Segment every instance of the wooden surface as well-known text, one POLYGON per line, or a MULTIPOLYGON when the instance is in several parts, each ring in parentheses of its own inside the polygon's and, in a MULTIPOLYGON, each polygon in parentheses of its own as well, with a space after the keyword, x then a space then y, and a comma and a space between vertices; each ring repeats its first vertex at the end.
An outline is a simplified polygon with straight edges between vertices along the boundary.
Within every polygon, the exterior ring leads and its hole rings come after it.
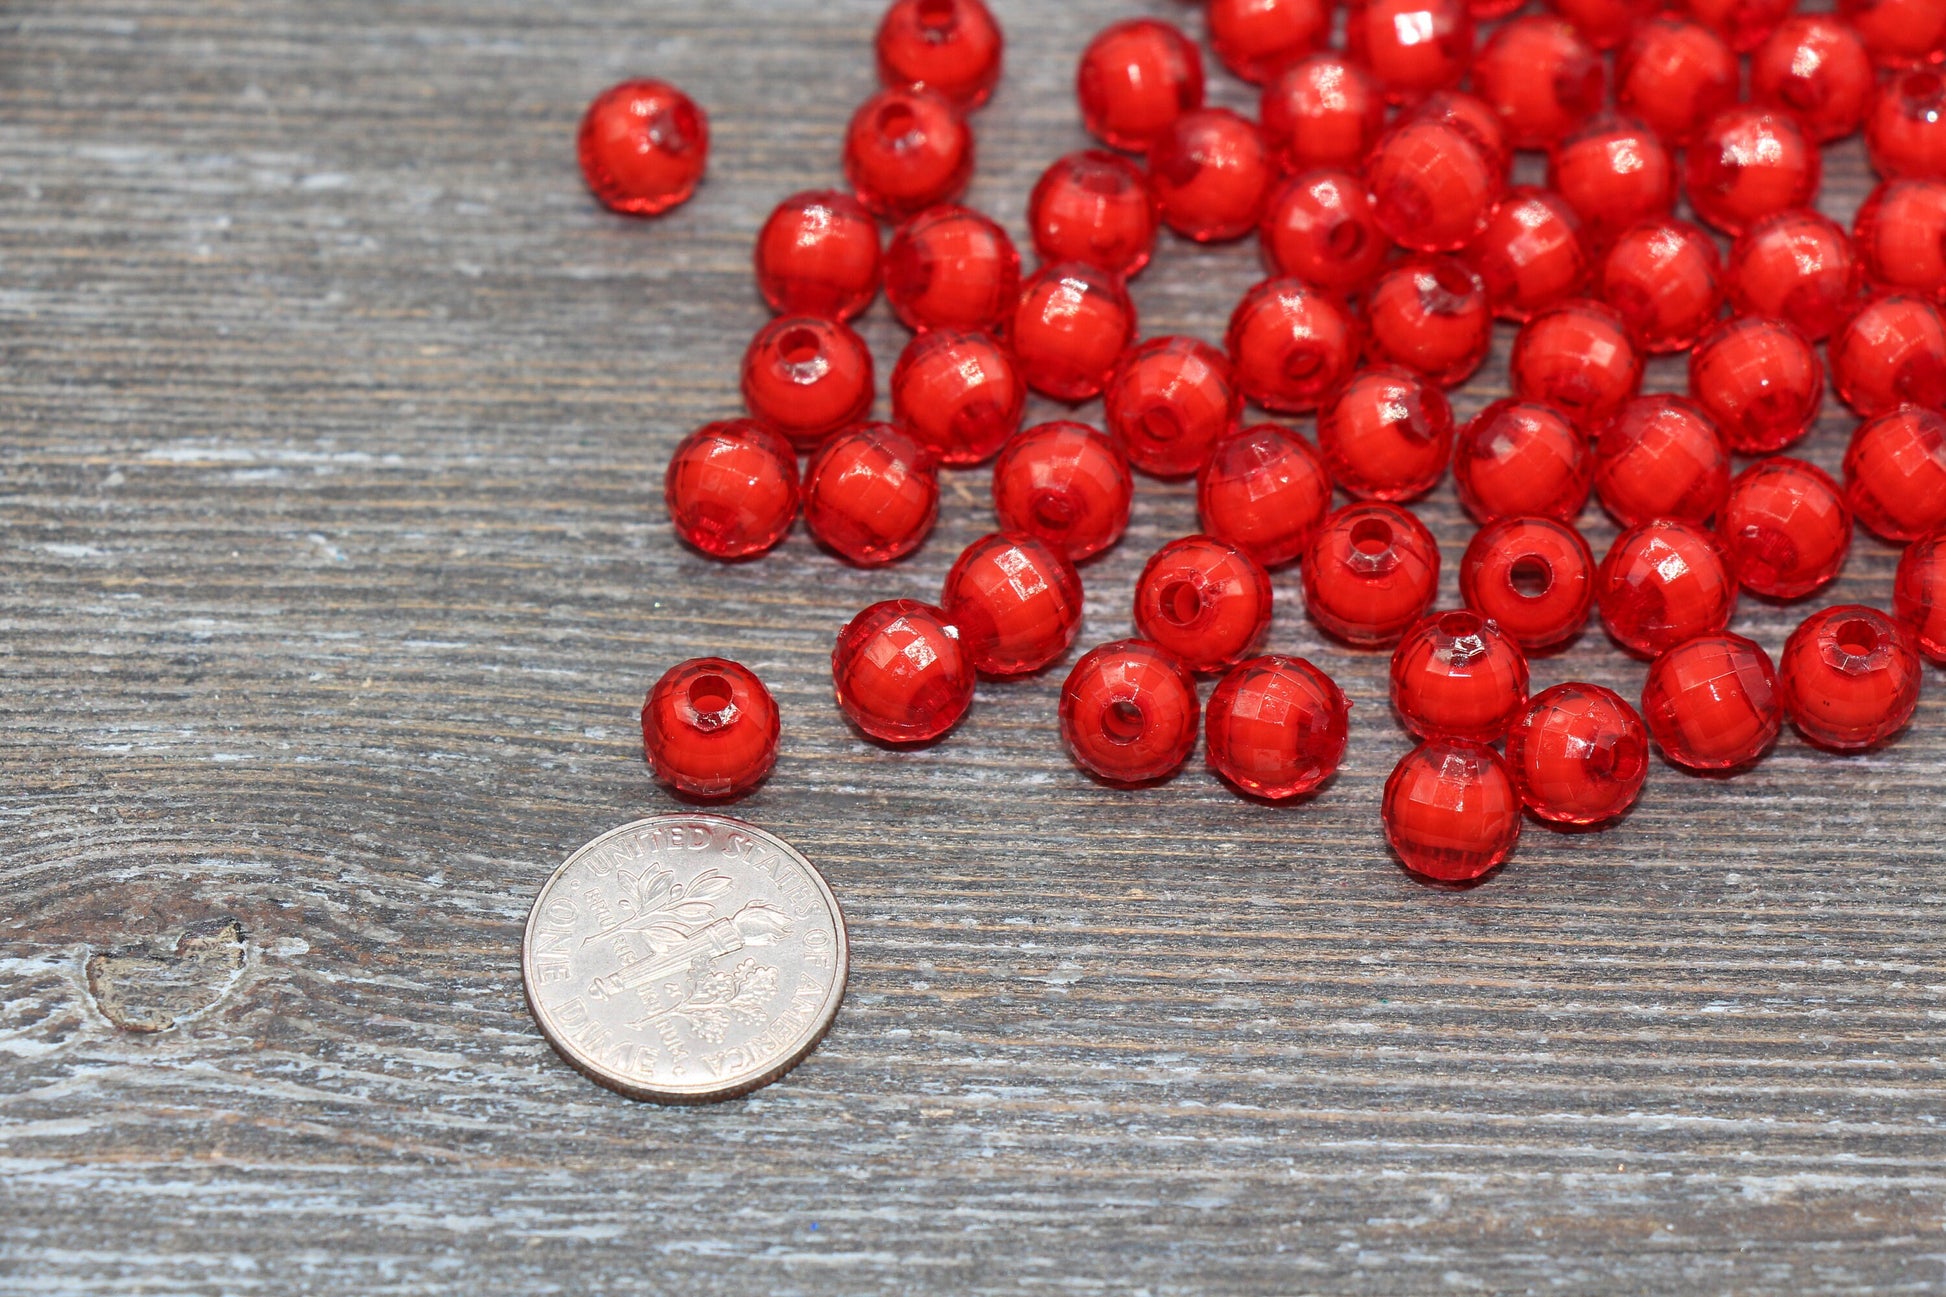
MULTIPOLYGON (((762 214, 788 191, 834 182, 840 124, 869 87, 876 0, 419 0, 17 0, 0 29, 0 1281, 0 1293, 1708 1292, 1935 1293, 1946 1280, 1946 994, 1946 680, 1935 670, 1911 733, 1883 753, 1837 760, 1787 735, 1760 769, 1725 781, 1655 767, 1640 809, 1609 834, 1561 836, 1530 825, 1513 864, 1470 893, 1418 886, 1387 857, 1376 816, 1381 781, 1407 745, 1388 717, 1381 657, 1322 645, 1284 571, 1271 645, 1324 664, 1357 702, 1344 772, 1307 806, 1244 804, 1200 767, 1137 796, 1090 784, 1061 757, 1053 718, 1060 675, 981 688, 970 721, 931 750, 893 753, 856 739, 831 705, 826 655, 836 627, 874 598, 932 594, 958 548, 991 526, 981 472, 949 475, 941 526, 919 556, 887 572, 845 570, 799 534, 763 563, 717 567, 675 545, 659 502, 662 462, 687 428, 737 411, 736 359, 761 319, 746 254, 762 214), (736 655, 769 680, 785 712, 783 759, 740 813, 791 839, 826 870, 852 921, 852 993, 828 1041, 797 1073, 749 1100, 702 1111, 644 1107, 590 1086, 542 1043, 521 1001, 516 943, 535 888, 567 851, 612 824, 675 806, 644 773, 634 710, 662 669, 705 651, 736 655), (682 82, 714 115, 714 166, 696 201, 652 225, 601 214, 580 190, 570 142, 582 104, 610 80, 646 71, 682 82)), ((979 124, 978 202, 1014 228, 1039 167, 1083 141, 1067 84, 1087 32, 1138 11, 1195 18, 1169 0, 1003 0, 1010 75, 979 124)), ((1253 245, 1197 250, 1172 240, 1135 289, 1147 331, 1213 336, 1259 269, 1253 245)), ((1087 643, 1127 634, 1132 578, 1155 545, 1195 526, 1189 489, 1142 482, 1129 540, 1088 569, 1087 643)), ((1585 677, 1636 695, 1644 672, 1595 633, 1536 667, 1536 686, 1585 677)), ((1829 601, 1887 602, 1894 552, 1863 536, 1829 601)), ((1856 141, 1834 150, 1825 207, 1847 217, 1868 182, 1856 141)), ((1735 626, 1775 650, 1805 609, 1746 601, 1735 626)), ((1422 509, 1452 570, 1469 532, 1445 487, 1422 509)), ((1804 454, 1835 471, 1851 423, 1833 401, 1804 454)), ((1504 390, 1504 333, 1493 363, 1456 399, 1464 415, 1504 390)), ((866 323, 884 373, 903 338, 880 306, 866 323)))

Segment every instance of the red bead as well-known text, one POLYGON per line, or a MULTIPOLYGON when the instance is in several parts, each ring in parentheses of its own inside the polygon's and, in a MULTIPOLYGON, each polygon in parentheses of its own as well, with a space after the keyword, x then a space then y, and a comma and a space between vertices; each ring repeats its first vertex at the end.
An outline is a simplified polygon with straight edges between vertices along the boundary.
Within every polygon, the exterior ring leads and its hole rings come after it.
POLYGON ((1526 706, 1529 677, 1527 658, 1517 642, 1491 621, 1469 610, 1438 612, 1419 620, 1405 635, 1391 656, 1391 699, 1398 718, 1408 731, 1419 738, 1498 742, 1526 706))
POLYGON ((742 362, 742 391, 751 416, 788 439, 799 452, 813 451, 834 431, 865 418, 876 392, 872 355, 861 337, 844 323, 807 316, 783 316, 772 320, 753 337, 742 362))
POLYGON ((1027 397, 1026 385, 1009 350, 987 334, 932 330, 914 336, 902 353, 889 382, 894 421, 946 465, 963 466, 981 463, 992 456, 1020 426, 1027 397))
POLYGON ((1618 536, 1601 565, 1596 577, 1596 602, 1608 631, 1626 650, 1651 657, 1697 636, 1712 635, 1724 630, 1735 610, 1738 593, 1713 534, 1692 523, 1659 518, 1636 526, 1618 536))
POLYGON ((1710 634, 1691 639, 1662 654, 1651 665, 1642 695, 1642 715, 1655 741, 1672 763, 1694 770, 1729 770, 1754 762, 1768 750, 1781 728, 1782 710, 1774 667, 1767 653, 1754 642, 1733 634, 1710 634))
POLYGON ((1461 503, 1483 525, 1505 517, 1540 516, 1570 522, 1580 513, 1588 497, 1593 470, 1593 457, 1586 438, 1562 414, 1548 406, 1501 399, 1482 410, 1459 433, 1453 463, 1461 503))
POLYGON ((1366 288, 1384 267, 1393 245, 1376 223, 1365 181, 1345 171, 1311 170, 1288 181, 1272 197, 1260 233, 1266 263, 1274 275, 1295 277, 1330 291, 1348 295, 1366 288))
POLYGON ((1295 278, 1276 278, 1256 285, 1241 301, 1230 319, 1226 341, 1236 384, 1247 397, 1265 409, 1286 413, 1311 412, 1351 373, 1359 353, 1360 340, 1357 322, 1339 301, 1295 278))
POLYGON ((1553 17, 1532 15, 1511 19, 1495 32, 1476 58, 1472 73, 1476 90, 1499 114, 1514 148, 1546 148, 1604 106, 1607 86, 1604 62, 1569 23, 1553 17))
POLYGON ((982 0, 894 0, 881 20, 875 44, 881 82, 892 88, 920 88, 933 91, 963 110, 985 103, 1002 75, 1003 34, 982 0))
POLYGON ((1787 321, 1812 342, 1823 341, 1853 307, 1861 278, 1850 240, 1840 226, 1817 212, 1794 209, 1762 219, 1736 240, 1729 261, 1726 282, 1731 299, 1739 313, 1769 316, 1787 321))
POLYGON ((755 674, 732 660, 708 657, 683 662, 666 672, 648 693, 641 715, 645 757, 653 776, 680 793, 694 798, 723 799, 739 797, 758 785, 775 765, 780 735, 780 715, 771 694, 755 674))
POLYGON ((834 435, 814 455, 806 472, 803 492, 806 523, 813 537, 848 561, 865 567, 890 563, 917 550, 931 532, 938 513, 939 483, 930 452, 891 424, 864 423, 834 435))
POLYGON ((1637 118, 1673 147, 1691 143, 1713 117, 1738 101, 1740 69, 1736 55, 1718 35, 1699 24, 1665 16, 1640 25, 1616 59, 1616 103, 1621 110, 1637 118))
POLYGON ((1832 581, 1843 567, 1851 542, 1851 517, 1839 487, 1820 468, 1795 458, 1775 457, 1758 462, 1737 475, 1716 527, 1728 568, 1743 587, 1760 596, 1779 599, 1800 599, 1832 581))
POLYGON ((1448 256, 1410 258, 1391 267, 1373 285, 1366 302, 1366 353, 1373 362, 1395 364, 1414 370, 1443 386, 1456 386, 1480 366, 1491 346, 1493 312, 1484 282, 1464 261, 1448 256))
POLYGON ((1110 784, 1135 785, 1167 778, 1179 769, 1194 748, 1200 712, 1193 679, 1186 668, 1163 649, 1142 640, 1123 640, 1100 646, 1079 659, 1063 686, 1059 709, 1062 739, 1078 767, 1110 784))
POLYGON ((1211 695, 1205 715, 1206 758, 1209 768, 1244 794, 1284 801, 1316 791, 1339 767, 1347 744, 1350 703, 1329 676, 1304 659, 1271 654, 1240 663, 1222 678, 1211 695))
POLYGON ((1862 123, 1874 93, 1876 73, 1863 42, 1851 27, 1827 14, 1808 14, 1789 18, 1767 37, 1752 56, 1752 100, 1794 114, 1811 139, 1826 143, 1852 134, 1862 123))
POLYGON ((1601 686, 1579 682, 1557 685, 1534 696, 1508 736, 1506 757, 1524 806, 1541 820, 1554 824, 1587 826, 1605 823, 1625 813, 1636 801, 1648 773, 1648 732, 1638 712, 1616 693, 1601 686))
POLYGON ((1517 843, 1521 828, 1521 802, 1505 760, 1492 747, 1476 742, 1431 740, 1402 758, 1385 785, 1382 812, 1388 842, 1409 871, 1440 881, 1465 882, 1479 878, 1505 861, 1517 843))
POLYGON ((1392 103, 1411 102, 1442 88, 1456 85, 1465 75, 1472 61, 1474 36, 1471 16, 1463 0, 1351 0, 1345 24, 1348 55, 1368 68, 1392 103))
POLYGON ((1785 712, 1799 732, 1815 746, 1841 752, 1859 752, 1883 742, 1905 727, 1917 706, 1924 669, 1907 629, 1875 608, 1841 604, 1810 615, 1789 637, 1778 664, 1779 690, 1785 712))
POLYGON ((1098 34, 1083 53, 1077 72, 1077 96, 1087 129, 1106 144, 1129 151, 1145 153, 1152 138, 1173 124, 1180 114, 1202 107, 1205 89, 1204 74, 1199 50, 1180 30, 1166 23, 1146 18, 1115 23, 1098 34))
POLYGON ((1546 7, 1571 23, 1586 41, 1596 49, 1609 50, 1623 44, 1639 24, 1662 7, 1662 0, 1546 0, 1546 7))
POLYGON ((1745 315, 1728 320, 1706 335, 1690 354, 1689 393, 1710 416, 1730 450, 1743 454, 1769 454, 1806 436, 1817 418, 1824 394, 1824 372, 1815 350, 1802 334, 1781 321, 1745 315))
POLYGON ((1079 402, 1100 394, 1137 336, 1137 312, 1120 278, 1084 263, 1066 262, 1043 267, 1023 285, 1007 330, 1020 371, 1032 389, 1060 401, 1079 402))
POLYGON ((1460 254, 1484 281, 1493 312, 1498 318, 1523 322, 1534 315, 1575 295, 1588 278, 1591 257, 1582 236, 1582 221, 1565 199, 1549 190, 1524 186, 1513 189, 1497 204, 1482 234, 1460 254))
POLYGON ((1403 247, 1424 251, 1451 251, 1464 247, 1483 231, 1504 189, 1502 177, 1484 152, 1462 130, 1442 122, 1414 116, 1391 130, 1377 144, 1367 165, 1367 178, 1372 192, 1374 218, 1381 229, 1403 247))
POLYGON ((1693 18, 1717 32, 1740 54, 1753 50, 1788 16, 1795 10, 1798 0, 1684 0, 1684 6, 1693 18))
POLYGON ((1711 417, 1696 403, 1674 395, 1656 394, 1639 397, 1623 405, 1604 426, 1595 444, 1595 489, 1604 507, 1623 528, 1658 518, 1671 518, 1703 524, 1716 513, 1730 493, 1731 459, 1711 417))
POLYGON ((1195 338, 1172 336, 1151 339, 1127 354, 1103 396, 1108 430, 1118 438, 1134 468, 1161 479, 1194 476, 1207 461, 1216 442, 1237 427, 1243 400, 1231 380, 1229 361, 1221 351, 1195 338))
POLYGON ((920 213, 896 230, 886 254, 884 272, 886 297, 896 316, 911 329, 992 330, 1009 314, 1019 296, 1022 261, 1006 231, 986 216, 961 206, 942 205, 920 213))
POLYGON ((996 513, 1004 530, 1033 535, 1078 564, 1115 544, 1128 526, 1133 490, 1133 478, 1123 452, 1108 435, 1082 424, 1059 420, 1029 428, 1009 442, 995 463, 992 491, 996 513))
POLYGON ((915 743, 938 738, 959 722, 971 705, 977 676, 971 657, 943 610, 909 599, 893 599, 866 607, 840 632, 831 658, 837 703, 849 720, 868 736, 888 743, 915 743))
POLYGON ((1308 613, 1322 630, 1353 645, 1378 646, 1395 642, 1431 606, 1437 590, 1440 555, 1434 538, 1412 513, 1393 505, 1368 501, 1336 510, 1318 528, 1305 552, 1301 569, 1308 613))
POLYGON ((589 105, 580 125, 576 148, 584 179, 594 196, 611 210, 634 216, 656 216, 688 200, 706 169, 709 139, 706 115, 679 88, 658 80, 640 79, 621 82, 598 95, 589 105))
POLYGON ((1368 70, 1336 53, 1321 52, 1289 66, 1265 87, 1260 104, 1261 129, 1286 170, 1296 175, 1314 167, 1359 171, 1383 129, 1385 104, 1383 95, 1368 70))
POLYGON ((1673 208, 1676 192, 1675 166, 1666 148, 1649 128, 1629 118, 1605 114, 1563 139, 1550 155, 1549 186, 1562 196, 1583 220, 1584 234, 1591 246, 1604 247, 1617 233, 1644 220, 1667 216, 1673 208))
POLYGON ((1198 477, 1197 507, 1204 532, 1243 548, 1265 567, 1281 566, 1300 556, 1331 507, 1332 485, 1320 456, 1300 434, 1279 425, 1266 423, 1243 428, 1219 441, 1198 477))
POLYGON ((1379 365, 1360 372, 1335 393, 1318 415, 1317 432, 1320 450, 1336 484, 1356 498, 1402 501, 1421 497, 1442 479, 1452 455, 1455 422, 1444 392, 1409 369, 1379 365))
POLYGON ((1149 150, 1149 178, 1163 221, 1174 231, 1197 242, 1218 242, 1240 238, 1254 231, 1262 220, 1278 168, 1258 126, 1227 108, 1199 108, 1184 113, 1152 138, 1149 150))
POLYGON ((799 192, 776 207, 758 236, 754 256, 758 287, 773 310, 779 313, 849 320, 864 311, 876 296, 880 283, 881 249, 878 225, 868 210, 847 192, 831 190, 799 192))
POLYGON ((1028 220, 1036 250, 1044 262, 1079 261, 1125 277, 1133 277, 1149 264, 1161 219, 1145 176, 1136 166, 1120 156, 1095 149, 1069 155, 1056 161, 1041 177, 1030 197, 1028 220))
POLYGON ((1600 296, 1621 315, 1638 347, 1656 354, 1686 350, 1718 321, 1723 301, 1721 256, 1714 241, 1701 229, 1685 221, 1667 217, 1638 224, 1618 236, 1601 263, 1600 296))
POLYGON ((1506 518, 1479 530, 1462 557, 1458 584, 1465 604, 1492 621, 1530 653, 1556 648, 1578 635, 1587 622, 1594 595, 1595 562, 1586 543, 1571 525, 1548 518, 1506 518))
POLYGON ((848 125, 844 145, 844 173, 860 200, 876 215, 897 221, 958 197, 971 179, 975 162, 974 136, 957 109, 948 100, 926 90, 888 89, 871 96, 856 110, 848 125))
POLYGON ((1919 650, 1934 662, 1946 665, 1946 530, 1919 539, 1907 547, 1898 565, 1893 600, 1895 614, 1912 635, 1919 650))
POLYGON ((950 622, 960 629, 961 642, 979 673, 1008 678, 1040 670, 1065 654, 1079 632, 1083 610, 1083 586, 1071 562, 1052 547, 1031 535, 1016 532, 991 534, 975 541, 962 552, 944 581, 941 604, 950 622))
POLYGON ((1837 13, 1857 30, 1876 63, 1882 67, 1901 68, 1946 61, 1946 7, 1938 6, 1935 0, 1838 0, 1837 13))
POLYGON ((1194 672, 1221 673, 1252 654, 1268 627, 1272 612, 1272 588, 1266 571, 1244 549, 1213 537, 1197 535, 1170 542, 1152 556, 1139 576, 1134 597, 1134 620, 1138 633, 1176 656, 1194 672))
POLYGON ((1885 179, 1906 178, 1946 179, 1946 76, 1934 67, 1893 75, 1881 83, 1866 119, 1866 142, 1872 166, 1885 179))
POLYGON ((1594 430, 1639 389, 1644 362, 1630 339, 1620 314, 1603 304, 1579 298, 1556 307, 1527 322, 1516 337, 1510 361, 1511 384, 1516 398, 1553 405, 1586 431, 1594 430))
POLYGON ((1812 206, 1819 190, 1822 169, 1819 151, 1790 116, 1751 106, 1730 107, 1711 119, 1685 155, 1685 187, 1692 206, 1703 221, 1733 237, 1763 217, 1788 209, 1812 206))
POLYGON ((1858 210, 1853 229, 1854 250, 1865 275, 1878 286, 1931 298, 1935 303, 1946 299, 1946 180, 1895 180, 1881 184, 1858 210))
POLYGON ((1211 43, 1221 62, 1239 77, 1260 84, 1289 64, 1314 51, 1330 38, 1333 0, 1207 0, 1206 13, 1211 43))
POLYGON ((1889 293, 1870 300, 1835 333, 1827 346, 1833 381, 1840 397, 1862 416, 1869 418, 1908 403, 1936 410, 1946 405, 1946 322, 1938 308, 1925 298, 1889 293))
POLYGON ((1906 407, 1867 420, 1854 431, 1843 465, 1847 501, 1859 521, 1875 533, 1894 542, 1912 541, 1946 525, 1946 417, 1935 411, 1906 407))
POLYGON ((676 534, 703 553, 719 559, 747 558, 766 552, 784 538, 798 514, 799 478, 796 456, 782 438, 749 419, 710 423, 687 436, 674 451, 665 473, 665 499, 676 534))

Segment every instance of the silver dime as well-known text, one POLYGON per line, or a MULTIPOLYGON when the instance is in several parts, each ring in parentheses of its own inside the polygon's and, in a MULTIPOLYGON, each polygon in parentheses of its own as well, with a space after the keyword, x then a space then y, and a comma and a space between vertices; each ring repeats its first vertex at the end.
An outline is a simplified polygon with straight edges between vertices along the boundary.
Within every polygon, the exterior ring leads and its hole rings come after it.
POLYGON ((788 843, 743 821, 709 813, 679 813, 633 822, 601 835, 572 854, 543 886, 527 922, 523 948, 523 976, 529 1005, 544 1035, 566 1060, 592 1079, 632 1097, 672 1103, 696 1103, 736 1097, 776 1080, 808 1054, 827 1031, 843 998, 848 970, 848 938, 842 911, 822 875, 788 843))

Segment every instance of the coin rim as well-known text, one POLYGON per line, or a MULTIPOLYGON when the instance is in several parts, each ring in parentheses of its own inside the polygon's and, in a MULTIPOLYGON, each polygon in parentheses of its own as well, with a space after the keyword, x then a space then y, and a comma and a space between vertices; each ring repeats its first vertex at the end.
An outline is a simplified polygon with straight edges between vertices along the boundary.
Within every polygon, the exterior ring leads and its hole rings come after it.
POLYGON ((563 1059, 590 1080, 631 1098, 667 1104, 694 1105, 740 1098, 779 1079, 811 1053, 827 1034, 842 1004, 848 984, 849 936, 845 912, 821 871, 790 843, 765 829, 732 816, 703 812, 656 815, 620 825, 583 844, 550 874, 537 893, 523 931, 521 964, 524 997, 540 1034, 563 1059), (727 1085, 647 1086, 624 1079, 582 1055, 574 1045, 557 1036, 537 1000, 532 954, 542 903, 562 877, 581 858, 615 837, 657 825, 700 822, 726 827, 761 838, 803 867, 817 886, 835 919, 836 949, 832 987, 813 1030, 799 1047, 783 1056, 775 1065, 753 1076, 727 1085))

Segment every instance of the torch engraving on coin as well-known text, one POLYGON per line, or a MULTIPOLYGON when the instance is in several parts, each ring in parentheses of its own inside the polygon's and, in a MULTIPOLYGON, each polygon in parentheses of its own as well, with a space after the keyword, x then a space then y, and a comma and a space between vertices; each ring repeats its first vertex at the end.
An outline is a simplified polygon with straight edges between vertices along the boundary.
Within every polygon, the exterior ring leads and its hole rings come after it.
POLYGON ((575 852, 543 887, 528 921, 522 959, 528 1002, 544 1034, 566 1060, 594 1079, 632 1096, 671 1102, 696 1102, 733 1097, 773 1081, 803 1058, 825 1033, 843 996, 849 954, 842 912, 821 875, 792 846, 764 831, 726 816, 692 813, 658 817, 613 829, 575 852))

